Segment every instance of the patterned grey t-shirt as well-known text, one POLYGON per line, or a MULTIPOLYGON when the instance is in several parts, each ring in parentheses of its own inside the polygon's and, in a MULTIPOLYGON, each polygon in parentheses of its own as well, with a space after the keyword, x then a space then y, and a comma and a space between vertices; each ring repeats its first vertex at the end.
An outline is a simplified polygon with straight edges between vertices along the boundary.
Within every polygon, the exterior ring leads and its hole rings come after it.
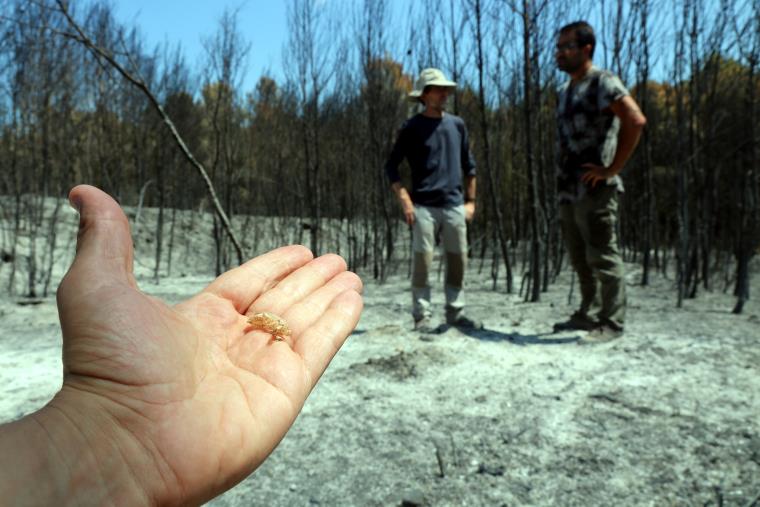
MULTIPOLYGON (((630 94, 619 78, 610 72, 592 66, 586 75, 576 83, 566 82, 558 90, 557 125, 557 161, 558 195, 561 202, 574 201, 584 196, 590 189, 580 180, 580 176, 586 171, 580 166, 585 163, 593 163, 607 166, 612 163, 616 151, 620 121, 610 109, 610 104, 630 94)), ((613 185, 623 192, 623 185, 620 176, 615 176, 607 181, 607 185, 613 185)))

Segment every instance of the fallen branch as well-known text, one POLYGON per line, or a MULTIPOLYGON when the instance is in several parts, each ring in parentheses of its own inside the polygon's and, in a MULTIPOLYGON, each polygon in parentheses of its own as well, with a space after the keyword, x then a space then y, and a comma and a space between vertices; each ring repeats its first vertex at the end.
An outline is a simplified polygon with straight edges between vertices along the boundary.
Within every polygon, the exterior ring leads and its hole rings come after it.
POLYGON ((204 181, 213 204, 227 234, 234 246, 237 254, 239 264, 243 263, 243 248, 233 232, 230 222, 218 199, 212 183, 204 167, 194 156, 187 147, 170 118, 143 80, 135 77, 116 61, 110 53, 96 45, 92 41, 69 13, 64 0, 56 0, 61 12, 77 34, 62 33, 62 35, 73 39, 82 44, 98 58, 104 59, 128 81, 143 92, 169 129, 173 138, 185 157, 198 171, 204 181))

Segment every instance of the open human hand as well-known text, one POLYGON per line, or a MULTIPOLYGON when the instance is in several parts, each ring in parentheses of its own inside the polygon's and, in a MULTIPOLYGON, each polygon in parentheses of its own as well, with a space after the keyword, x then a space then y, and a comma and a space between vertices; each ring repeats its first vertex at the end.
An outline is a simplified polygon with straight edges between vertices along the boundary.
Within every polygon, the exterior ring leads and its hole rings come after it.
POLYGON ((466 222, 471 223, 474 218, 475 214, 475 201, 472 201, 464 203, 465 217, 466 222))
POLYGON ((76 258, 58 290, 58 306, 63 335, 64 380, 62 389, 46 407, 31 417, 44 429, 56 451, 51 459, 61 472, 59 493, 68 494, 65 487, 92 489, 96 493, 89 499, 106 498, 128 504, 198 504, 211 498, 248 476, 278 444, 300 411, 304 401, 339 348, 356 325, 362 308, 361 281, 336 254, 313 259, 309 249, 293 245, 273 250, 221 275, 199 294, 173 307, 138 290, 132 271, 133 251, 127 218, 113 199, 94 187, 78 186, 70 192, 70 202, 81 212, 76 258), (286 320, 293 334, 281 341, 247 323, 247 316, 265 310, 286 320))

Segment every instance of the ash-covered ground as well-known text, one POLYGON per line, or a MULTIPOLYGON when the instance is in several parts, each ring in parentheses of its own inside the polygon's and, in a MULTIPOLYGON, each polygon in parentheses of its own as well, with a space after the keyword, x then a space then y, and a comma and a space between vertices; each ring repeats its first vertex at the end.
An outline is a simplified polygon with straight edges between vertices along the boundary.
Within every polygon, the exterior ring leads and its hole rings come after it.
MULTIPOLYGON (((582 333, 550 334, 552 323, 569 315, 570 272, 564 272, 539 303, 523 303, 521 297, 492 291, 490 279, 473 265, 468 273, 468 311, 485 323, 485 330, 467 333, 443 327, 435 334, 421 335, 411 330, 409 282, 403 274, 394 275, 382 286, 365 277, 365 310, 358 326, 310 396, 300 417, 270 458, 252 476, 209 504, 216 506, 298 506, 479 505, 760 505, 760 300, 749 300, 742 315, 731 315, 734 297, 719 290, 703 292, 677 309, 673 281, 657 275, 649 287, 640 287, 638 267, 628 266, 629 314, 625 337, 603 345, 582 346, 575 343, 582 333)), ((54 297, 44 298, 29 306, 3 295, 0 306, 0 421, 10 421, 43 406, 61 385, 61 337, 54 297)), ((173 303, 187 298, 208 283, 213 276, 184 273, 150 282, 149 252, 137 250, 137 274, 141 289, 173 303)), ((443 318, 441 281, 433 281, 437 318, 443 318)), ((752 287, 760 286, 757 274, 752 287)))

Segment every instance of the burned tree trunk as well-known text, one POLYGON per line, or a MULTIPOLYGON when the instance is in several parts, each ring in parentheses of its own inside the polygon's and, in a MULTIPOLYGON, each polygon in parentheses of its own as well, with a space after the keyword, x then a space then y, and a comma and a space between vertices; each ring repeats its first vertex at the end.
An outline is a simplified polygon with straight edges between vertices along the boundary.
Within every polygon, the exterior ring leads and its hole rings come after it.
POLYGON ((530 297, 526 290, 526 298, 535 303, 540 300, 542 270, 541 269, 542 241, 539 229, 539 222, 541 217, 538 190, 537 168, 535 163, 533 141, 533 120, 534 116, 532 90, 531 32, 532 28, 532 3, 527 0, 523 0, 522 4, 523 36, 523 77, 524 105, 523 113, 524 145, 526 161, 529 207, 531 238, 529 273, 531 283, 530 297))
POLYGON ((504 231, 501 201, 497 194, 496 183, 491 165, 491 155, 489 134, 488 111, 485 98, 484 75, 484 63, 482 17, 483 13, 482 5, 480 0, 475 0, 471 6, 475 22, 475 39, 477 47, 477 53, 476 62, 478 75, 479 97, 480 125, 483 147, 483 162, 486 174, 489 182, 488 186, 492 212, 494 216, 496 233, 498 240, 502 258, 506 270, 507 284, 507 292, 511 293, 513 285, 511 266, 509 260, 509 250, 504 231))

